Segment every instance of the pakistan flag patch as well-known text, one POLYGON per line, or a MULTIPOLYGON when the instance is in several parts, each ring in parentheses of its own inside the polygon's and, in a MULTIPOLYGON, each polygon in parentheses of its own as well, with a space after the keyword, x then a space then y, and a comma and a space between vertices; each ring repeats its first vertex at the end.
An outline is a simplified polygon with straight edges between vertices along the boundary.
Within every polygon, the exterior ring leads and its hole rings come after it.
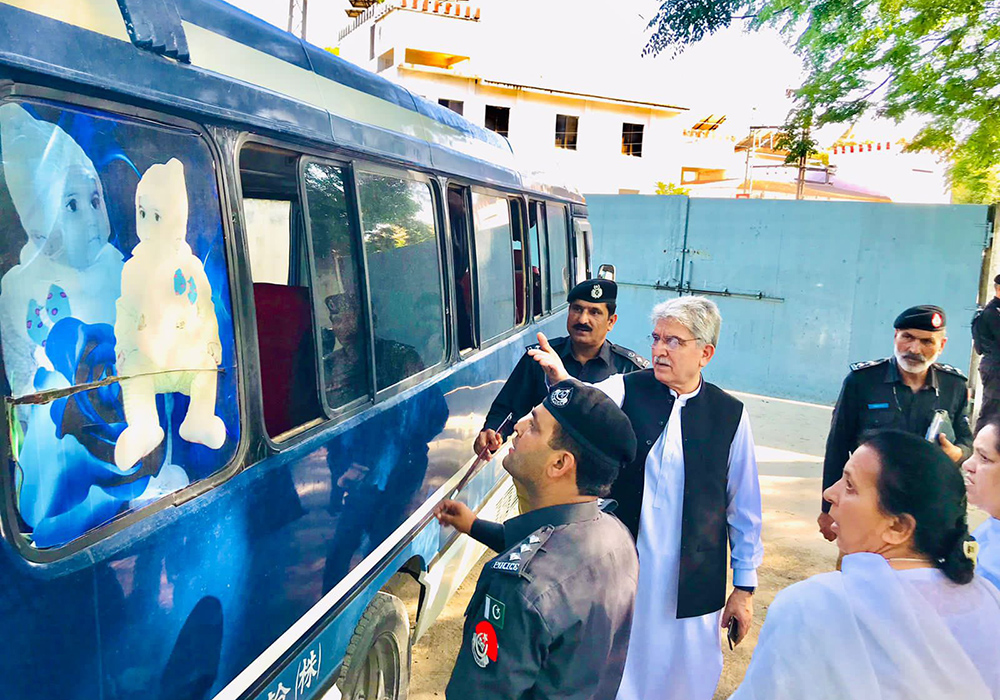
POLYGON ((504 629, 505 604, 487 594, 485 601, 485 610, 484 612, 486 620, 493 624, 498 629, 504 629))

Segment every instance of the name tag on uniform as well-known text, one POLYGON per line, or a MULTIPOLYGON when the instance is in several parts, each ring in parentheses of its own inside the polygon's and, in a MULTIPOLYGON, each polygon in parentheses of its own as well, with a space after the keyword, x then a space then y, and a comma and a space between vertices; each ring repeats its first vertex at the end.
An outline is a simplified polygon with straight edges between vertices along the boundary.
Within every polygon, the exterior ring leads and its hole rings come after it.
POLYGON ((872 404, 868 404, 868 409, 872 410, 879 409, 889 409, 889 403, 874 403, 872 404))

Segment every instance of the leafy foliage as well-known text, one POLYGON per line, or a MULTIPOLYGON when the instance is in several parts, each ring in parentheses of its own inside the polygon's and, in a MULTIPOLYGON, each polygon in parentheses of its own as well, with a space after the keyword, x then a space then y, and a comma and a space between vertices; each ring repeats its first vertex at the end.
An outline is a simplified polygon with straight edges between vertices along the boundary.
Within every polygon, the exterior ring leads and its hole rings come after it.
POLYGON ((659 180, 656 184, 655 194, 660 195, 688 195, 690 191, 689 188, 682 187, 675 185, 673 182, 665 183, 659 180))
POLYGON ((753 16, 749 27, 776 26, 788 37, 805 63, 807 77, 797 92, 797 104, 789 123, 808 111, 816 126, 854 121, 866 113, 898 120, 910 116, 921 117, 925 124, 908 148, 937 150, 951 158, 951 179, 957 190, 977 201, 991 201, 997 194, 997 168, 1000 164, 1000 4, 995 0, 723 0, 666 0, 649 25, 654 31, 643 52, 655 54, 669 48, 675 52, 730 23, 739 11, 753 16))

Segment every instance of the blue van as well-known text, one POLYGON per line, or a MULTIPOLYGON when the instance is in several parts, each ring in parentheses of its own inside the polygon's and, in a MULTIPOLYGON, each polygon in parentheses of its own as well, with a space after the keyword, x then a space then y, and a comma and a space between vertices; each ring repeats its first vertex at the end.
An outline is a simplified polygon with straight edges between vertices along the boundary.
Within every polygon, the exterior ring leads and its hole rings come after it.
POLYGON ((583 198, 562 187, 526 181, 504 138, 217 0, 0 0, 0 356, 7 422, 0 507, 0 698, 11 700, 406 698, 411 642, 427 628, 484 550, 435 523, 431 509, 452 492, 488 517, 504 519, 516 508, 516 496, 497 459, 476 465, 471 445, 494 396, 537 331, 561 334, 570 284, 591 276, 589 228, 583 198))

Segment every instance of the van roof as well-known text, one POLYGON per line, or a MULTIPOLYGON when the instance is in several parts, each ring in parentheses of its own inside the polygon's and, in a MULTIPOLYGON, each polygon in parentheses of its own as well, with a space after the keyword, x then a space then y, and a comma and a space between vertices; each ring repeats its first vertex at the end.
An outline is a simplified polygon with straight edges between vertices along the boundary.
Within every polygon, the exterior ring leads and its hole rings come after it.
POLYGON ((448 109, 281 30, 221 0, 6 0, 0 0, 0 23, 9 29, 0 49, 0 64, 175 108, 192 111, 218 121, 238 123, 356 150, 501 185, 527 187, 582 202, 578 193, 564 187, 526 183, 516 168, 510 143, 500 135, 475 124, 448 109))

